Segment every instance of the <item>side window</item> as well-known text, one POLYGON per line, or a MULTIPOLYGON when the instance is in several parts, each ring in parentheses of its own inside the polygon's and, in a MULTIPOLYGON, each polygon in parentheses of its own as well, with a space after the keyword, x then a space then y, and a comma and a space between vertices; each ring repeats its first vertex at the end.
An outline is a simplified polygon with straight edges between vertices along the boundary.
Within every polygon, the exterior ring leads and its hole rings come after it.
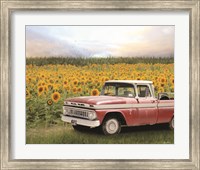
POLYGON ((139 98, 140 97, 151 97, 151 93, 149 87, 146 85, 137 85, 137 90, 139 98))

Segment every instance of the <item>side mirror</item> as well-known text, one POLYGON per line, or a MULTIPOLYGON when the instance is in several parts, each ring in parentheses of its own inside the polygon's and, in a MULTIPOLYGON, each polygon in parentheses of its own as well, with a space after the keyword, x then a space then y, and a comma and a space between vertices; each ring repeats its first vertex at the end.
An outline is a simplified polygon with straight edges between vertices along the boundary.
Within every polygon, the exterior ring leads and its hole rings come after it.
POLYGON ((135 98, 139 104, 139 97, 137 95, 135 98))

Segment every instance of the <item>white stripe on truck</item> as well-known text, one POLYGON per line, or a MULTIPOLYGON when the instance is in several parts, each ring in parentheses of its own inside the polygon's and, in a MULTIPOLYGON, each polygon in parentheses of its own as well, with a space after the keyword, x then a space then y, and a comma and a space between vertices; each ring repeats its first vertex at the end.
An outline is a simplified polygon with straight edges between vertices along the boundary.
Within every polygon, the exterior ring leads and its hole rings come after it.
POLYGON ((139 103, 137 104, 115 104, 99 105, 92 105, 93 107, 86 105, 88 106, 72 105, 64 105, 67 106, 72 106, 86 108, 99 110, 102 109, 122 109, 137 108, 156 108, 158 104, 158 107, 174 107, 174 103, 151 103, 141 104, 143 103, 139 104, 139 103))

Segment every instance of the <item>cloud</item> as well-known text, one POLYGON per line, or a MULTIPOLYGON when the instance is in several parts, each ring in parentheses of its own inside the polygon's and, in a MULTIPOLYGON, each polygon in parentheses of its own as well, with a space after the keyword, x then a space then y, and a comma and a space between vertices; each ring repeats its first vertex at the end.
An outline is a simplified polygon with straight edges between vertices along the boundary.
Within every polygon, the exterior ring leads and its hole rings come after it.
MULTIPOLYGON (((119 56, 122 54, 125 56, 144 56, 148 57, 163 56, 173 56, 174 50, 174 28, 172 27, 165 27, 159 26, 161 27, 149 27, 149 28, 145 30, 141 30, 140 33, 136 34, 136 35, 140 36, 139 40, 134 42, 126 43, 119 47, 118 50, 113 51, 114 55, 119 56)), ((131 33, 133 34, 129 34, 130 37, 134 37, 135 34, 131 33)))
POLYGON ((53 57, 60 56, 83 57, 96 57, 103 56, 101 57, 112 56, 130 57, 139 56, 169 56, 173 55, 174 51, 174 26, 125 26, 121 27, 113 26, 94 26, 96 27, 88 26, 76 26, 72 27, 68 26, 28 26, 26 32, 26 56, 28 57, 55 56, 53 57))
POLYGON ((56 57, 61 56, 69 56, 73 57, 84 56, 90 55, 90 54, 89 50, 82 48, 78 48, 75 46, 77 45, 70 42, 62 40, 56 39, 56 38, 43 35, 40 34, 36 32, 31 32, 26 35, 26 56, 29 57, 47 57, 52 56, 56 57))

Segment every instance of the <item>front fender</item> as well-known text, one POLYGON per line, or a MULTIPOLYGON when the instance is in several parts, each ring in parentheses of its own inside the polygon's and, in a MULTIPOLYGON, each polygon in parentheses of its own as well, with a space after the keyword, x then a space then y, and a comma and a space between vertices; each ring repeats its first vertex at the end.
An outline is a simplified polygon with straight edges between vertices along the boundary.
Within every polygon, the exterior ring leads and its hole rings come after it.
POLYGON ((128 122, 129 118, 128 114, 129 115, 131 115, 131 110, 130 109, 120 110, 112 109, 110 110, 96 110, 97 117, 101 124, 102 124, 103 121, 106 115, 112 113, 120 113, 123 117, 127 124, 128 124, 129 120, 128 122))

